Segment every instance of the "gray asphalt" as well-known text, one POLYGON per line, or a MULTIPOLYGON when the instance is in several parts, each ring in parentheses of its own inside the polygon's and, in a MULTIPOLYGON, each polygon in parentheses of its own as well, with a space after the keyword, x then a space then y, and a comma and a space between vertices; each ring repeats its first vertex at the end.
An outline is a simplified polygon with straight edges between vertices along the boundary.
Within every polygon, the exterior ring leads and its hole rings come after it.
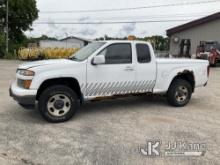
POLYGON ((220 164, 220 71, 220 67, 212 68, 208 87, 197 89, 188 106, 181 108, 174 108, 168 105, 165 99, 157 96, 153 97, 136 97, 88 103, 82 107, 73 119, 68 122, 59 124, 51 124, 44 121, 41 117, 37 110, 26 110, 19 106, 13 99, 9 97, 8 90, 10 84, 15 77, 15 71, 20 61, 14 61, 0 60, 0 161, 0 165, 9 164, 43 164, 47 165, 82 164, 112 165, 123 164, 139 165, 144 164, 208 164, 220 164), (169 141, 173 142, 178 141, 182 141, 190 143, 196 143, 206 144, 207 149, 205 155, 201 157, 167 157, 163 155, 165 146, 169 141), (139 148, 146 148, 148 139, 160 139, 162 143, 161 148, 162 156, 150 158, 141 154, 139 148))

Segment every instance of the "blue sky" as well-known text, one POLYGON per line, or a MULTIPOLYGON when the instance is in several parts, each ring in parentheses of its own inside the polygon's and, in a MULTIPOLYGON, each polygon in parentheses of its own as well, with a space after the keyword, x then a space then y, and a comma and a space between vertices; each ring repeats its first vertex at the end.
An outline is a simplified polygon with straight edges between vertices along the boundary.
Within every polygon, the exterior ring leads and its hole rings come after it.
POLYGON ((50 24, 33 24, 33 31, 27 31, 26 34, 30 36, 40 36, 43 34, 53 37, 62 38, 72 35, 92 39, 103 36, 106 34, 110 36, 119 37, 130 35, 135 35, 141 37, 155 35, 166 35, 166 30, 170 28, 213 13, 220 11, 220 0, 218 2, 193 5, 174 6, 142 9, 140 10, 134 10, 110 12, 72 13, 55 13, 49 14, 44 12, 51 11, 61 11, 84 10, 89 10, 110 9, 139 7, 160 5, 181 3, 194 2, 200 2, 205 0, 144 0, 82 0, 78 1, 74 0, 62 0, 58 1, 50 0, 37 0, 37 6, 40 11, 38 20, 35 22, 50 22, 50 24), (106 25, 56 25, 55 22, 82 22, 105 21, 138 21, 155 20, 185 20, 187 21, 147 23, 140 24, 134 23, 106 25))

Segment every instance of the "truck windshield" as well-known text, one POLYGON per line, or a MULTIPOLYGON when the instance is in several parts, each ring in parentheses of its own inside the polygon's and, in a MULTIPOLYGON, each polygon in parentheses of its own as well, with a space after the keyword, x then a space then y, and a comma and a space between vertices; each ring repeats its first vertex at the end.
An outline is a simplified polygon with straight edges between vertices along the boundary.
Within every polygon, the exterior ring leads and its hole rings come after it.
POLYGON ((70 59, 78 61, 83 61, 89 57, 91 55, 98 49, 104 45, 106 43, 104 42, 95 42, 91 43, 81 49, 77 52, 68 58, 70 59))

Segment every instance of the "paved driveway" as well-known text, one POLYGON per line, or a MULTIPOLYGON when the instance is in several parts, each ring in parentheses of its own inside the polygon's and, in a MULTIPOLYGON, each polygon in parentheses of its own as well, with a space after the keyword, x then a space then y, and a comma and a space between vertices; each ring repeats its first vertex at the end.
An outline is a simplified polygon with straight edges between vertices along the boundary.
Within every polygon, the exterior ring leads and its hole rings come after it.
POLYGON ((102 165, 109 164, 115 165, 120 164, 129 164, 133 165, 146 164, 216 164, 220 164, 220 68, 215 68, 211 69, 211 77, 207 88, 197 89, 189 105, 183 108, 174 108, 169 106, 164 98, 158 97, 137 97, 88 103, 82 107, 73 119, 66 123, 56 124, 51 124, 44 121, 39 114, 37 110, 25 110, 9 97, 8 92, 9 85, 14 79, 16 68, 20 62, 16 61, 8 61, 0 60, 0 67, 0 160, 1 164, 49 164, 53 165, 68 164, 98 164, 102 165), (164 156, 164 150, 167 146, 170 140, 174 146, 175 141, 183 141, 187 144, 206 144, 206 154, 202 157, 168 157, 164 156), (156 139, 160 139, 162 143, 161 148, 162 156, 154 158, 149 158, 140 154, 139 149, 141 148, 146 149, 147 139, 156 139))

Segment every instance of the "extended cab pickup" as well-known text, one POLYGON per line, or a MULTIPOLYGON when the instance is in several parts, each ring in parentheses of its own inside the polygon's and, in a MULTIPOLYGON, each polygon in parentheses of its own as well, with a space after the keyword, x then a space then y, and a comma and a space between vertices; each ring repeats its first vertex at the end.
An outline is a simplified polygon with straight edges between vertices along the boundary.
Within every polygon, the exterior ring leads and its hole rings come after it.
POLYGON ((151 93, 156 94, 160 94, 166 96, 169 103, 174 106, 179 107, 185 106, 188 103, 195 88, 204 86, 207 84, 209 73, 209 62, 205 60, 179 59, 156 59, 151 44, 140 41, 105 41, 101 42, 94 42, 83 48, 75 54, 67 59, 49 60, 25 63, 19 66, 16 75, 16 81, 11 85, 10 94, 21 106, 34 105, 37 101, 40 112, 45 119, 50 122, 61 122, 69 120, 75 113, 78 107, 85 101, 103 99, 109 97, 116 97, 147 94, 151 93))

